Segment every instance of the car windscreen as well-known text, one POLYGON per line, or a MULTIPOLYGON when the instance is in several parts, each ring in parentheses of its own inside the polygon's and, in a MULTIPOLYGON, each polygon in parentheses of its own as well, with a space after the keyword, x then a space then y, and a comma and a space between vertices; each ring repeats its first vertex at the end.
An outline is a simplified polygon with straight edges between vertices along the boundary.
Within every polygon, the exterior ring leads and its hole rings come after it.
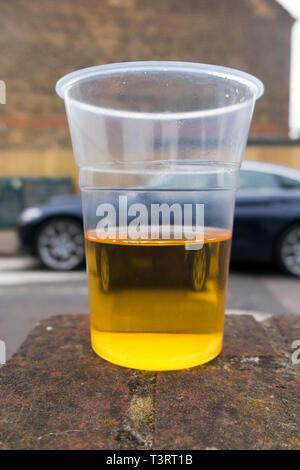
POLYGON ((277 176, 279 182, 280 188, 284 189, 293 190, 300 190, 300 180, 297 180, 289 177, 283 176, 277 176))
POLYGON ((285 176, 272 173, 250 170, 243 170, 243 168, 240 172, 240 190, 251 190, 260 191, 264 192, 270 190, 300 190, 300 180, 285 176))
POLYGON ((267 173, 258 171, 242 170, 240 172, 240 190, 255 190, 262 191, 270 189, 279 189, 279 184, 275 174, 267 173))

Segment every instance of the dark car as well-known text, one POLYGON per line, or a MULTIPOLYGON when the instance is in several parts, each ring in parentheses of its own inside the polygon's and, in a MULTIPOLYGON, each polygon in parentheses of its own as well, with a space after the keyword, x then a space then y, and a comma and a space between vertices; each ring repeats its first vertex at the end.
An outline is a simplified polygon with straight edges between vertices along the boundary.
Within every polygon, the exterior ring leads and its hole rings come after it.
POLYGON ((22 213, 19 220, 19 236, 22 250, 38 257, 45 266, 54 270, 72 270, 84 264, 84 257, 85 259, 81 198, 75 195, 66 197, 56 197, 52 199, 46 204, 41 206, 25 209, 22 213))
MULTIPOLYGON (((295 276, 300 277, 300 172, 292 169, 277 165, 255 162, 244 162, 240 177, 240 189, 237 194, 233 233, 232 256, 232 261, 253 261, 270 262, 274 261, 286 271, 295 276)), ((24 211, 20 217, 19 230, 21 244, 24 250, 38 256, 44 265, 51 269, 62 270, 73 270, 84 263, 84 251, 81 201, 80 196, 56 199, 43 206, 30 208, 24 211)))

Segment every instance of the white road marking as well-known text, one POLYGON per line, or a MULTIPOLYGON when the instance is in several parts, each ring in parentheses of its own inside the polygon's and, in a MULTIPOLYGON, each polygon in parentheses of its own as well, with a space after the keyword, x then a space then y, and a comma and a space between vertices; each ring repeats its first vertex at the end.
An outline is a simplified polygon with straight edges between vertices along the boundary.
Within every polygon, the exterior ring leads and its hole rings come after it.
POLYGON ((82 272, 53 272, 43 271, 13 272, 11 271, 5 272, 1 271, 0 274, 0 286, 9 286, 26 284, 45 283, 60 283, 68 281, 86 281, 86 273, 81 271, 82 272))
POLYGON ((81 281, 86 281, 86 275, 85 271, 59 272, 36 269, 39 266, 37 261, 33 258, 29 257, 12 257, 10 258, 0 258, 0 286, 17 286, 27 284, 40 284, 53 283, 58 284, 66 282, 81 281))
MULTIPOLYGON (((62 297, 67 297, 74 298, 75 295, 77 298, 81 296, 86 297, 88 294, 88 289, 87 282, 81 281, 80 283, 76 284, 67 285, 63 283, 61 284, 56 283, 51 285, 44 284, 40 289, 37 289, 36 294, 39 297, 49 297, 54 296, 55 298, 62 297)), ((14 298, 28 296, 33 296, 33 289, 32 284, 28 283, 29 284, 17 285, 12 285, 0 286, 0 297, 3 298, 3 297, 14 298)))
POLYGON ((0 272, 3 271, 7 272, 6 271, 30 269, 34 268, 39 265, 37 260, 33 258, 29 257, 25 256, 27 257, 4 257, 0 258, 0 272))

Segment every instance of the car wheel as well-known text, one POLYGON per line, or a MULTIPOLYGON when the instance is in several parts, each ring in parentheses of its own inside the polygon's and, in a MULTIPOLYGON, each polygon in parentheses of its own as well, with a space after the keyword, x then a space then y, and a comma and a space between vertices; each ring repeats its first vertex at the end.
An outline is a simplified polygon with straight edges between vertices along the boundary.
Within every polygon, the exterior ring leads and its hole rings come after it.
POLYGON ((277 259, 280 265, 285 271, 294 276, 300 277, 300 224, 296 224, 288 228, 281 236, 278 244, 277 251, 277 259))
POLYGON ((66 271, 72 271, 84 263, 84 242, 83 229, 80 223, 73 219, 55 218, 43 224, 38 233, 36 241, 37 254, 44 266, 53 270, 66 271))

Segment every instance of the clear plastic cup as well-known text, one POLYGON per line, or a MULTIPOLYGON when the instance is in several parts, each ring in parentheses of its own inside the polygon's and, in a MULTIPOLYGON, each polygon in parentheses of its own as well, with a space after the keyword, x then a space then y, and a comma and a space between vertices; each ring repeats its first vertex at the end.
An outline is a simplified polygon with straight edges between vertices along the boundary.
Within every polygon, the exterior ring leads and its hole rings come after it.
POLYGON ((238 174, 244 151, 255 102, 263 94, 263 85, 257 78, 240 71, 212 65, 172 62, 136 62, 104 65, 81 70, 67 75, 57 82, 57 91, 65 102, 76 162, 80 169, 80 185, 82 194, 89 291, 92 347, 98 355, 118 365, 147 370, 170 370, 195 366, 213 359, 221 352, 235 194, 238 184, 238 174))

